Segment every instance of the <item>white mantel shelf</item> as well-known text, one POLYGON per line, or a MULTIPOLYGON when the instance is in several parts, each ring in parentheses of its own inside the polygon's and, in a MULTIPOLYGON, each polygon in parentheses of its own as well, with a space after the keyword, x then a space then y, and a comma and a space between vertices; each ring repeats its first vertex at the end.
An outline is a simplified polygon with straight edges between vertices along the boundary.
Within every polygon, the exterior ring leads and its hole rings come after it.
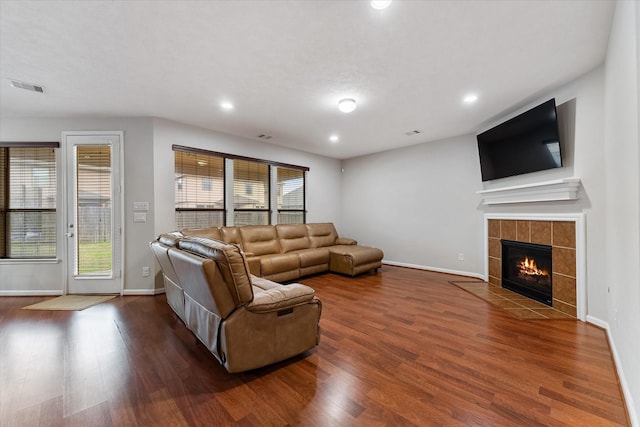
POLYGON ((487 205, 521 203, 578 200, 578 192, 581 182, 579 178, 565 178, 545 182, 478 191, 477 194, 482 195, 482 204, 487 205))

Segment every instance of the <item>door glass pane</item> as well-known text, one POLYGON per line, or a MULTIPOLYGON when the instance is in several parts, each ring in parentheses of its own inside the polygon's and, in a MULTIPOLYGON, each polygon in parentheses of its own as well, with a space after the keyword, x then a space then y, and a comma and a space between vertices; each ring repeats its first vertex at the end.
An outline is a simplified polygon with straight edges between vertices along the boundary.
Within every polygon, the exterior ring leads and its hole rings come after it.
POLYGON ((76 275, 83 276, 112 275, 112 193, 111 170, 111 146, 92 146, 76 146, 76 207, 77 211, 76 230, 76 240, 77 244, 75 266, 76 275))

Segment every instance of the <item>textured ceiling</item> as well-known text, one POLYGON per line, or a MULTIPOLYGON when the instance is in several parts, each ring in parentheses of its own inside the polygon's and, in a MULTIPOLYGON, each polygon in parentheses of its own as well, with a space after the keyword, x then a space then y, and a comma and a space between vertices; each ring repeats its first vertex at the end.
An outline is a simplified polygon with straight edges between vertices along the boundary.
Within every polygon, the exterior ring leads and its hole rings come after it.
POLYGON ((257 134, 271 134, 270 143, 342 159, 477 131, 481 125, 596 67, 604 60, 615 2, 607 1, 394 1, 388 9, 377 11, 364 1, 0 1, 0 116, 59 117, 151 116, 170 119, 257 140, 257 134), (44 95, 10 87, 9 78, 43 85, 44 95), (335 106, 342 97, 354 97, 359 107, 351 114, 340 113, 335 106), (473 106, 462 105, 461 99, 467 92, 477 92, 480 100, 473 106), (235 103, 234 111, 224 111, 218 106, 223 99, 235 103), (336 144, 327 140, 332 133, 341 137, 336 144), (409 137, 404 133, 417 129, 423 132, 409 137))

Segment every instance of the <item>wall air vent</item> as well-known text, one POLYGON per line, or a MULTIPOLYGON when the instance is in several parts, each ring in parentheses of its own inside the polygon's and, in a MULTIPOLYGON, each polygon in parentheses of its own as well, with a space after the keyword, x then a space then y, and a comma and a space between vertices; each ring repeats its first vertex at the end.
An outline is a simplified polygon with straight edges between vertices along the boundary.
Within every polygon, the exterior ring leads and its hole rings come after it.
POLYGON ((272 136, 264 134, 261 134, 256 137, 266 140, 268 140, 272 138, 272 136))
POLYGON ((405 135, 410 136, 417 134, 419 134, 423 132, 419 130, 413 130, 411 131, 405 132, 405 135))
POLYGON ((11 79, 9 79, 11 86, 15 88, 23 89, 40 93, 44 93, 44 88, 41 86, 30 83, 20 81, 11 79))

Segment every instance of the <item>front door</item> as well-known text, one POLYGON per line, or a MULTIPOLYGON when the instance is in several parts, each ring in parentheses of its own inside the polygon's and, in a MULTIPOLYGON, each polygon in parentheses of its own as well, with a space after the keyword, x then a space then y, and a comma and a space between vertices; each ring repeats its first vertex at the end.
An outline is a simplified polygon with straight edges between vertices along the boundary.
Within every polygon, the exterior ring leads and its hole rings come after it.
POLYGON ((66 228, 65 233, 67 245, 66 270, 67 294, 105 294, 122 293, 122 220, 121 216, 122 196, 120 178, 120 148, 122 141, 122 132, 63 132, 66 166, 66 228))

